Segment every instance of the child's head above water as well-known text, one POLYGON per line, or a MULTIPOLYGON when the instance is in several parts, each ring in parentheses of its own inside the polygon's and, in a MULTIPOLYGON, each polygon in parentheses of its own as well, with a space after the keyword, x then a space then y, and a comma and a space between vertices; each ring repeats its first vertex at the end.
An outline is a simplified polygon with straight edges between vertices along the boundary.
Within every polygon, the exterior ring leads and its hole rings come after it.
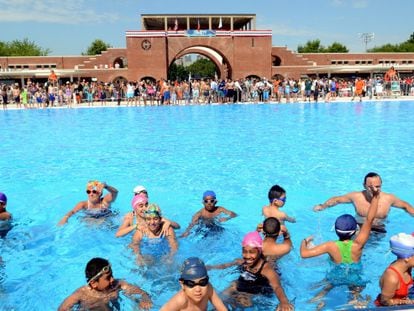
MULTIPOLYGON (((113 278, 112 277, 112 273, 111 266, 108 260, 101 258, 92 258, 87 264, 85 270, 85 275, 88 285, 89 285, 93 287, 96 287, 92 284, 99 283, 101 277, 105 276, 109 276, 109 279, 113 278)), ((108 280, 107 285, 102 288, 96 288, 101 290, 106 289, 105 287, 109 287, 110 284, 110 280, 108 280)))
POLYGON ((181 268, 181 272, 180 279, 182 281, 195 280, 204 278, 208 277, 207 270, 203 261, 200 259, 196 257, 191 257, 187 259, 186 259, 183 264, 181 268))
POLYGON ((280 201, 284 204, 286 200, 286 193, 285 189, 278 185, 273 185, 270 189, 268 193, 268 198, 271 205, 275 200, 279 200, 280 201))
POLYGON ((0 205, 1 207, 5 207, 7 203, 7 197, 4 193, 0 192, 0 205))
POLYGON ((260 250, 261 250, 263 245, 263 241, 260 235, 257 231, 252 231, 254 232, 250 232, 245 235, 242 241, 242 247, 246 247, 246 246, 250 247, 257 248, 260 250))
POLYGON ((399 233, 399 234, 392 236, 390 240, 390 244, 391 252, 396 255, 398 259, 405 259, 414 256, 414 236, 404 233, 399 233))
POLYGON ((266 236, 273 237, 278 236, 280 232, 280 222, 277 218, 273 217, 268 217, 263 223, 263 231, 266 236))
POLYGON ((335 229, 336 233, 340 239, 341 240, 345 240, 349 239, 355 234, 358 229, 358 226, 355 217, 349 214, 345 214, 338 217, 335 222, 335 229))

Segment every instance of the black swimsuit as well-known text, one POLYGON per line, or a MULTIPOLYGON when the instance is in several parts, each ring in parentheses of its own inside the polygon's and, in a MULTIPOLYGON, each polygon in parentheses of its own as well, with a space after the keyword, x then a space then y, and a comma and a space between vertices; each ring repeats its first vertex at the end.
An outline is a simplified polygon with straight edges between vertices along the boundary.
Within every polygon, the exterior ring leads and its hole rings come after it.
POLYGON ((241 264, 240 269, 241 273, 237 282, 237 290, 240 292, 245 292, 253 294, 257 294, 261 293, 266 294, 274 292, 269 284, 269 283, 267 278, 261 274, 263 267, 266 262, 267 261, 263 260, 262 264, 256 273, 251 272, 246 270, 245 266, 241 264))

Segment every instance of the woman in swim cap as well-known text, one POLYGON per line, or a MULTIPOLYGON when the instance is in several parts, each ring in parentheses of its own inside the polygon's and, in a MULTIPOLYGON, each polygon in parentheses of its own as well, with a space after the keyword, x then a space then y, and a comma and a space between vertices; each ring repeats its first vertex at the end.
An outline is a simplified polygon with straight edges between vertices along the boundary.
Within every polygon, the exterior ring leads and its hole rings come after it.
POLYGON ((278 275, 264 257, 262 252, 263 242, 261 237, 257 230, 246 234, 242 241, 242 259, 237 259, 230 263, 214 266, 208 266, 211 268, 223 269, 231 266, 238 265, 240 270, 240 275, 237 281, 233 282, 224 294, 234 299, 240 305, 244 307, 250 307, 252 304, 252 295, 259 294, 268 294, 273 292, 277 297, 280 303, 278 309, 284 311, 293 310, 294 308, 289 302, 280 283, 280 279, 278 275))
POLYGON ((66 223, 70 217, 81 210, 85 210, 88 215, 96 218, 106 216, 111 212, 110 207, 111 203, 115 201, 117 197, 118 191, 115 187, 110 186, 105 183, 95 180, 93 181, 89 181, 86 186, 86 191, 88 198, 86 201, 82 201, 76 204, 74 208, 70 211, 62 218, 58 224, 62 225, 66 223), (102 196, 104 188, 109 192, 104 196, 102 196))
MULTIPOLYGON (((124 217, 123 223, 121 225, 115 235, 117 237, 121 237, 128 234, 134 230, 138 229, 140 227, 145 229, 147 225, 145 221, 144 213, 148 206, 148 197, 145 193, 141 193, 134 196, 131 202, 132 211, 127 213, 124 217)), ((168 232, 170 226, 174 229, 179 229, 180 227, 178 224, 165 218, 162 218, 162 227, 161 234, 165 236, 168 232)))
POLYGON ((375 306, 388 306, 414 304, 414 299, 409 299, 408 296, 410 288, 413 287, 412 269, 414 266, 414 236, 405 233, 401 233, 390 238, 390 242, 391 252, 397 256, 397 260, 390 264, 383 274, 380 279, 380 284, 381 292, 375 301, 375 306))
MULTIPOLYGON (((159 206, 156 204, 150 203, 144 212, 144 216, 146 224, 146 227, 138 227, 132 238, 131 246, 137 255, 137 262, 141 265, 144 261, 141 251, 141 241, 146 240, 158 239, 158 243, 162 243, 167 240, 169 247, 169 251, 170 259, 175 252, 176 252, 178 247, 175 234, 173 228, 169 225, 166 234, 162 234, 163 223, 159 206)), ((153 247, 156 243, 151 243, 153 247)))

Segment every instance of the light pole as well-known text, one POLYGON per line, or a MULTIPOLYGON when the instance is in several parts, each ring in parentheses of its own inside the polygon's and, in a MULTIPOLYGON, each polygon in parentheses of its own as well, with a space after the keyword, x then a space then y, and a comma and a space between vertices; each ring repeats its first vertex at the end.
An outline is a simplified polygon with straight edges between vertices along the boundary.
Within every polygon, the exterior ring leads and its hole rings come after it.
POLYGON ((360 33, 358 34, 361 39, 365 44, 365 52, 367 52, 367 44, 373 40, 375 36, 375 34, 373 33, 360 33))

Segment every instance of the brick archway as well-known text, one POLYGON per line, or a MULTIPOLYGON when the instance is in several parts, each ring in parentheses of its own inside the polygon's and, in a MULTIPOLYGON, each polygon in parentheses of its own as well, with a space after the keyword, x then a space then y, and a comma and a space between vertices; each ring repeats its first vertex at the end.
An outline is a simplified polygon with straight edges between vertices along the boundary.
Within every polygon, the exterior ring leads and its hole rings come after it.
POLYGON ((223 79, 232 78, 232 71, 231 66, 225 56, 213 49, 209 47, 205 46, 191 46, 180 51, 176 54, 169 64, 170 66, 178 59, 186 55, 191 54, 198 54, 202 55, 206 57, 214 63, 217 69, 217 74, 218 78, 223 79))

